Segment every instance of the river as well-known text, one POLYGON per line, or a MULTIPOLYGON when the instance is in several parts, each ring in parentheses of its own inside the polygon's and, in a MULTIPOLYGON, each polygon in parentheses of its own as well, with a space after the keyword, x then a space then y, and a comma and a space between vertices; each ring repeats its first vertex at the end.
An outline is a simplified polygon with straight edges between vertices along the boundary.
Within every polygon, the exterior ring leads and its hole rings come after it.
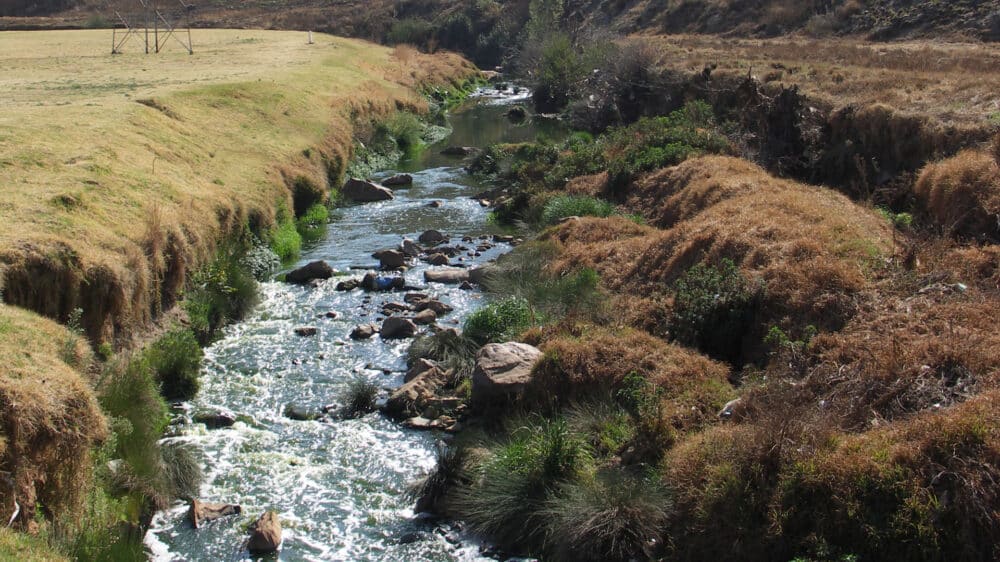
MULTIPOLYGON (((347 336, 355 325, 377 320, 382 303, 402 300, 402 293, 336 292, 336 278, 314 289, 272 281, 261 283, 261 302, 246 320, 226 329, 222 338, 206 350, 199 394, 183 408, 188 412, 221 407, 236 414, 239 420, 233 428, 210 430, 197 423, 180 426, 177 438, 195 443, 203 456, 206 479, 199 498, 204 501, 241 504, 244 513, 192 529, 184 503, 156 515, 145 542, 155 561, 199 560, 242 560, 251 557, 243 548, 247 524, 266 510, 278 511, 284 530, 284 545, 275 559, 294 561, 483 561, 476 541, 459 533, 451 524, 417 518, 405 493, 407 486, 434 467, 436 442, 443 435, 405 429, 376 412, 351 421, 293 421, 282 414, 287 403, 314 409, 336 402, 352 379, 363 376, 388 390, 401 384, 409 341, 353 341, 347 336), (315 337, 296 337, 294 328, 314 325, 319 331, 315 337), (339 315, 335 320, 324 317, 331 310, 339 315)), ((404 171, 414 176, 414 186, 396 191, 395 200, 336 208, 324 237, 305 249, 295 267, 321 258, 340 271, 359 277, 365 272, 351 269, 355 265, 374 265, 373 250, 397 247, 404 236, 415 239, 425 229, 438 229, 457 243, 463 237, 491 236, 496 230, 486 222, 488 210, 470 197, 482 188, 462 170, 461 160, 439 154, 444 145, 485 147, 492 143, 530 141, 559 127, 541 122, 514 125, 503 117, 507 105, 524 100, 526 94, 493 96, 482 90, 449 117, 452 136, 377 178, 404 171)), ((483 302, 482 293, 431 283, 427 291, 456 309, 438 322, 444 326, 456 326, 483 302)), ((467 265, 483 263, 510 249, 502 243, 476 257, 462 255, 467 265)), ((405 274, 410 285, 422 285, 427 264, 419 263, 405 274)))

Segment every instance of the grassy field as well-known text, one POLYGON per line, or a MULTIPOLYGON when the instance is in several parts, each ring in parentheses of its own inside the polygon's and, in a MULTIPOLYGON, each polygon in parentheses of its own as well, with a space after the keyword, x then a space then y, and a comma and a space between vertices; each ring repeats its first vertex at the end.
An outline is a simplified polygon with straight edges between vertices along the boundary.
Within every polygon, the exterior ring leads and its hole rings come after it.
MULTIPOLYGON (((158 55, 145 55, 134 38, 121 55, 111 55, 111 34, 103 31, 0 32, 0 275, 0 470, 13 476, 14 489, 0 488, 3 517, 10 517, 11 493, 23 506, 16 527, 32 529, 36 499, 57 514, 73 513, 89 483, 92 447, 108 435, 105 417, 95 398, 92 353, 80 334, 105 350, 126 348, 144 337, 182 294, 190 274, 213 258, 220 243, 249 231, 265 237, 283 213, 287 222, 295 208, 294 194, 306 189, 319 198, 338 188, 354 145, 356 133, 399 111, 427 112, 423 89, 457 87, 478 71, 457 55, 422 55, 409 48, 389 49, 357 41, 316 34, 311 45, 305 33, 256 31, 200 30, 194 32, 194 55, 174 43, 158 55)), ((0 557, 42 559, 41 542, 10 534, 0 536, 0 557)))
POLYGON ((395 50, 317 34, 311 46, 305 33, 249 31, 198 30, 193 33, 195 53, 191 56, 176 42, 158 55, 145 55, 134 38, 117 57, 110 54, 111 35, 105 31, 10 32, 0 34, 0 184, 0 264, 5 264, 5 300, 63 320, 74 307, 83 306, 86 332, 95 340, 127 340, 131 328, 147 322, 172 300, 187 270, 205 260, 219 239, 250 221, 257 226, 273 223, 276 209, 291 202, 288 188, 303 178, 322 187, 337 182, 351 151, 354 125, 398 110, 425 111, 427 106, 416 90, 432 83, 456 83, 474 70, 456 55, 426 56, 404 49, 395 50))

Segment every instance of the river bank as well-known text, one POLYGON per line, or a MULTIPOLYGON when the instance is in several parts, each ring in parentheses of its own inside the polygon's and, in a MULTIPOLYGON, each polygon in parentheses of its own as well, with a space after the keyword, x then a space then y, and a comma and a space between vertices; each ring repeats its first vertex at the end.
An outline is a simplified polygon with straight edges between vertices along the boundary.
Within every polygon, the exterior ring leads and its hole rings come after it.
MULTIPOLYGON (((172 325, 174 303, 197 292, 188 282, 218 260, 219 248, 234 238, 273 242, 297 218, 339 186, 359 133, 397 112, 427 113, 426 93, 456 90, 477 71, 455 55, 425 56, 411 50, 378 48, 359 42, 318 35, 308 44, 305 34, 212 30, 197 34, 202 46, 195 55, 167 50, 155 58, 128 51, 114 58, 106 54, 103 31, 3 34, 3 99, 0 178, 11 188, 3 190, 0 259, 3 275, 3 355, 10 358, 0 378, 4 423, 0 438, 3 469, 14 483, 0 491, 16 528, 34 530, 43 513, 54 520, 83 510, 126 509, 137 524, 145 507, 91 505, 92 465, 118 459, 140 434, 158 438, 158 384, 143 364, 129 361, 114 375, 80 341, 84 335, 102 361, 145 340, 169 311, 172 325), (105 423, 84 423, 68 434, 57 426, 80 407, 96 412, 95 395, 134 429, 124 434, 120 419, 115 421, 111 450, 92 449, 108 435, 105 423), (140 393, 151 387, 151 396, 108 396, 109 386, 140 393), (18 309, 25 308, 67 324, 67 329, 18 309), (150 411, 134 412, 147 399, 150 411)), ((143 444, 143 454, 161 455, 143 444)))

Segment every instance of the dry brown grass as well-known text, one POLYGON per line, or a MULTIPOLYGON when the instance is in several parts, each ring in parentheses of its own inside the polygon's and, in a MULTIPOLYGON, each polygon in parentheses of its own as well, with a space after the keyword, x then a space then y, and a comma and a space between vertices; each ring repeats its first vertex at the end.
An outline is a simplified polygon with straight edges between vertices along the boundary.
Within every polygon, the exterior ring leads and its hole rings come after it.
POLYGON ((988 128, 987 118, 1000 110, 1000 103, 995 94, 1000 88, 1000 47, 989 43, 952 43, 925 41, 874 43, 853 39, 810 40, 782 38, 762 40, 723 38, 705 35, 650 36, 662 51, 661 59, 667 67, 698 73, 708 65, 716 65, 715 73, 746 76, 750 72, 761 76, 776 71, 772 85, 798 86, 814 103, 836 109, 850 105, 860 107, 884 103, 908 115, 926 116, 945 126, 988 128))
POLYGON ((839 329, 859 306, 857 301, 866 282, 866 271, 893 252, 891 229, 885 220, 832 191, 774 178, 753 164, 727 157, 704 157, 640 178, 635 192, 625 203, 630 210, 646 214, 650 221, 664 230, 630 224, 623 219, 588 219, 572 221, 548 233, 548 237, 562 244, 562 258, 553 267, 562 270, 582 266, 596 269, 610 290, 641 297, 663 294, 680 275, 701 261, 716 263, 730 258, 746 272, 766 284, 764 320, 788 328, 801 328, 808 324, 827 329, 839 329))
POLYGON ((0 483, 0 502, 4 524, 12 514, 13 499, 21 505, 22 511, 17 520, 21 529, 33 524, 36 500, 54 512, 75 507, 90 475, 88 463, 91 448, 108 434, 106 424, 89 383, 80 372, 90 361, 90 350, 81 339, 55 323, 14 307, 0 305, 0 363, 4 367, 0 379, 0 475, 11 478, 14 487, 0 483))
POLYGON ((309 46, 303 33, 250 31, 196 30, 196 54, 171 49, 152 57, 130 50, 113 58, 107 52, 105 31, 4 33, 0 38, 0 59, 7 71, 0 80, 4 129, 0 139, 0 182, 8 186, 0 196, 0 261, 5 267, 6 300, 62 320, 78 305, 84 309, 84 326, 92 340, 125 344, 176 298, 186 274, 211 256, 217 242, 247 225, 263 229, 273 222, 279 204, 291 209, 294 183, 303 176, 324 191, 338 186, 352 149, 354 124, 401 110, 425 111, 427 105, 414 89, 434 83, 448 83, 469 75, 474 69, 455 55, 412 55, 403 63, 390 49, 318 34, 309 46))
POLYGON ((527 396, 546 400, 551 399, 563 404, 574 401, 620 391, 627 376, 631 374, 640 375, 662 393, 665 420, 675 429, 688 430, 712 420, 723 405, 734 396, 727 379, 730 370, 725 366, 687 349, 631 329, 613 330, 591 327, 576 337, 561 335, 543 342, 544 359, 537 365, 527 396))
POLYGON ((986 152, 974 151, 965 151, 952 158, 930 164, 922 170, 914 190, 922 206, 935 225, 954 236, 967 239, 1000 241, 1000 166, 994 156, 986 152))

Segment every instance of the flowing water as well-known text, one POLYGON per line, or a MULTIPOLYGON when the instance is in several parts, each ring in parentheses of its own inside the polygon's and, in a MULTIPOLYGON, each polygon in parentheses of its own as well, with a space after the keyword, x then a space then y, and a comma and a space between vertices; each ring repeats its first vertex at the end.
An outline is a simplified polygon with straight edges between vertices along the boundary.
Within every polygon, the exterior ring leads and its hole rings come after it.
MULTIPOLYGON (((241 504, 244 514, 215 521, 195 531, 189 523, 185 504, 158 514, 146 539, 153 560, 240 560, 250 557, 243 547, 247 524, 265 510, 278 511, 285 532, 280 560, 331 560, 440 561, 481 559, 477 543, 448 524, 417 518, 405 494, 406 486, 434 467, 437 434, 405 429, 376 413, 345 421, 293 421, 282 414, 288 403, 316 410, 338 401, 350 382, 360 376, 388 389, 401 385, 409 341, 353 341, 347 336, 355 325, 377 321, 382 303, 402 300, 402 293, 336 292, 337 277, 315 289, 276 282, 261 283, 262 302, 246 321, 227 328, 223 338, 206 351, 198 396, 184 408, 189 412, 221 408, 235 413, 239 420, 233 428, 210 430, 199 424, 183 425, 177 438, 195 443, 203 453, 206 482, 199 497, 202 501, 241 504), (313 325, 319 329, 315 337, 297 337, 294 328, 313 325), (340 314, 335 320, 324 317, 329 310, 340 314)), ((336 211, 323 239, 305 250, 297 266, 321 258, 338 270, 360 277, 364 272, 351 267, 374 266, 373 250, 397 247, 403 237, 416 238, 423 231, 434 227, 459 242, 463 236, 481 237, 494 233, 486 221, 487 211, 470 197, 482 188, 463 172, 460 159, 439 155, 444 144, 484 147, 492 143, 528 141, 559 129, 543 123, 511 124, 503 116, 506 104, 524 100, 509 93, 504 96, 479 95, 450 117, 452 137, 398 167, 414 176, 413 187, 397 190, 393 201, 344 207, 336 211)), ((442 326, 457 325, 483 302, 481 293, 430 283, 425 290, 456 309, 438 321, 442 326)), ((485 262, 510 248, 500 244, 478 257, 462 255, 468 265, 485 262)), ((422 262, 406 273, 408 284, 424 286, 422 262)))

